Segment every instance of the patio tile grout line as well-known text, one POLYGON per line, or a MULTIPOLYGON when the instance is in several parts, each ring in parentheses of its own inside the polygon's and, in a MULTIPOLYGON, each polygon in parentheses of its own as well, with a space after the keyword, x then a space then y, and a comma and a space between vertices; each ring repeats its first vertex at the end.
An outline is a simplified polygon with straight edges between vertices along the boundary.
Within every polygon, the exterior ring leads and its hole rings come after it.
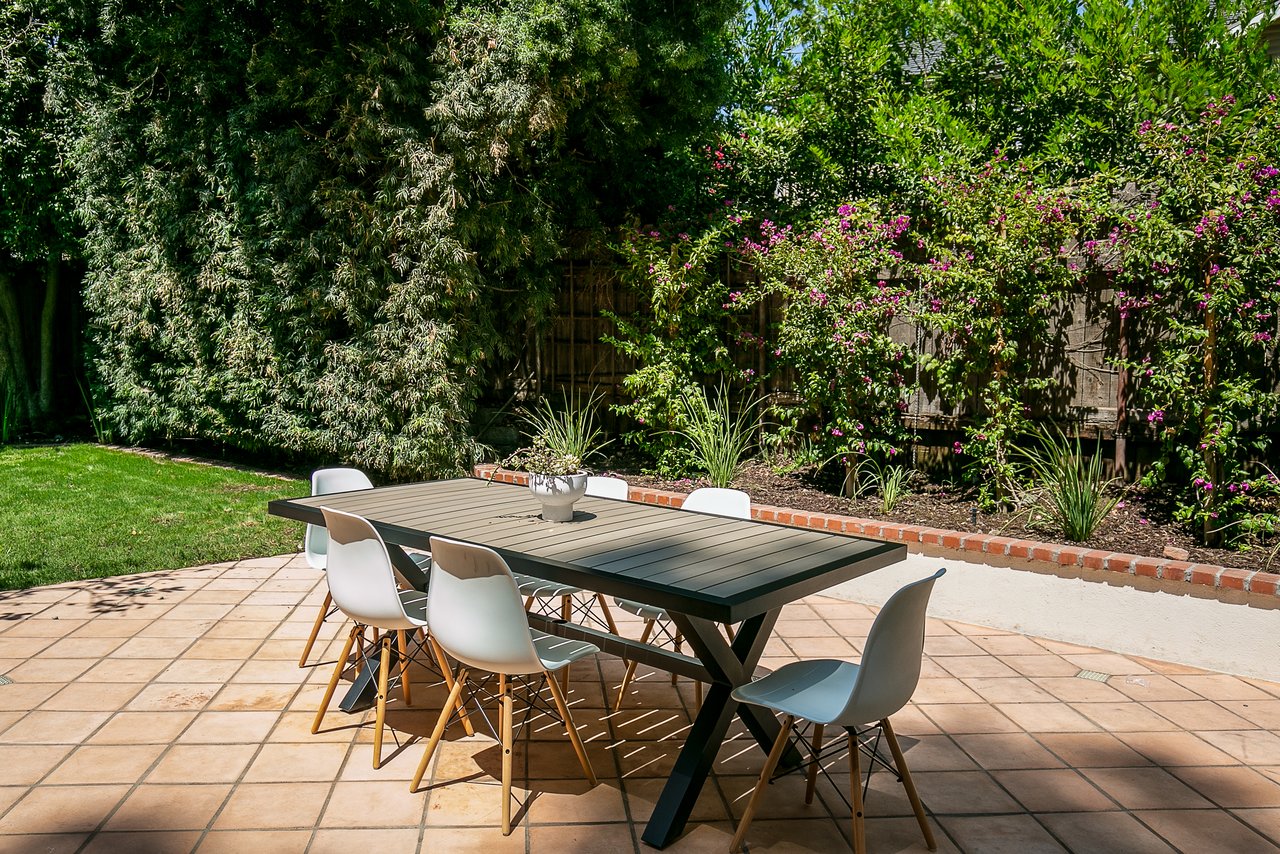
MULTIPOLYGON (((630 802, 630 796, 625 781, 620 757, 617 750, 609 750, 617 778, 625 816, 634 854, 640 854, 640 840, 630 802)), ((599 680, 604 707, 600 711, 608 732, 610 744, 617 744, 617 732, 613 718, 610 714, 610 694, 601 659, 602 652, 593 657, 599 680)), ((532 854, 531 833, 526 853, 532 854)))
MULTIPOLYGON (((1089 777, 1079 768, 1048 745, 1044 744, 1038 736, 1042 734, 1023 730, 1023 734, 1027 735, 1039 746, 1063 764, 1065 768, 1072 770, 1076 775, 1117 806, 1117 810, 1110 810, 1106 812, 1119 812, 1127 815, 1167 844, 1175 851, 1181 850, 1157 830, 1139 817, 1132 808, 1126 807, 1089 777)), ((1005 789, 1012 799, 1022 807, 1025 813, 1033 817, 1057 842, 1058 838, 1039 818, 1041 811, 1032 811, 1011 792, 1005 789)), ((1003 789, 1005 788, 995 779, 990 770, 984 768, 988 776, 1003 789)), ((1120 768, 1146 767, 1144 766, 1104 766, 1120 768)), ((1116 738, 1115 734, 1104 729, 1103 732, 1116 738)), ((1146 759, 1151 760, 1136 750, 1134 752, 1146 759)), ((1071 851, 1070 846, 1061 843, 1066 850, 1071 851)), ((1153 762, 1153 767, 1163 768, 1153 762)))
MULTIPOLYGON (((332 801, 337 786, 343 774, 353 757, 359 743, 359 733, 363 727, 368 711, 362 712, 360 726, 354 728, 347 744, 347 749, 337 771, 330 785, 329 790, 314 821, 306 844, 303 852, 309 851, 314 844, 316 837, 320 831, 324 815, 332 801)), ((309 683, 309 679, 314 671, 309 669, 312 665, 308 665, 308 674, 301 684, 299 690, 295 694, 295 699, 309 683)), ((321 659, 332 645, 334 638, 330 638, 321 654, 321 659)), ((321 570, 318 582, 327 585, 327 578, 321 570)), ((344 628, 348 619, 344 613, 342 625, 344 628)), ((246 772, 252 765, 252 760, 246 768, 246 772)), ((336 667, 338 663, 335 659, 334 666, 336 667)), ((421 836, 418 841, 421 842, 421 836)), ((297 606, 301 607, 302 603, 297 606)))
MULTIPOLYGON (((271 734, 278 727, 286 709, 306 686, 308 678, 304 677, 284 704, 270 730, 258 743, 256 748, 234 781, 230 783, 228 791, 222 802, 209 818, 192 848, 193 852, 199 850, 230 801, 235 795, 247 774, 268 742, 271 734)), ((288 620, 288 615, 275 622, 274 627, 263 635, 254 651, 235 671, 227 677, 224 686, 231 684, 235 676, 251 661, 267 642, 288 620)), ((170 744, 162 754, 162 758, 171 750, 181 737, 196 721, 207 706, 198 711, 192 721, 170 744)), ((218 574, 221 579, 226 573, 235 571, 242 561, 237 561, 218 574)), ((283 566, 273 569, 269 578, 274 576, 279 571, 288 567, 290 560, 283 566)), ((300 602, 290 610, 290 614, 303 604, 300 602)), ((313 591, 307 591, 308 596, 313 591)))
MULTIPOLYGON (((1048 734, 1072 734, 1072 730, 1063 730, 1059 733, 1030 731, 998 707, 1030 705, 1049 701, 1037 699, 1015 700, 996 703, 968 685, 967 679, 994 678, 1006 678, 1028 681, 1055 697, 1052 704, 1079 714, 1097 729, 1092 732, 1108 735, 1123 744, 1146 763, 1142 766, 1126 765, 1122 768, 1148 767, 1161 770, 1204 800, 1205 805, 1192 808, 1183 808, 1179 811, 1212 813, 1227 812, 1231 814, 1233 825, 1243 826, 1243 832, 1270 840, 1268 834, 1248 822, 1241 813, 1254 807, 1249 806, 1225 807, 1217 799, 1202 792, 1195 784, 1182 779, 1171 769, 1194 768, 1234 768, 1253 769, 1257 763, 1252 764, 1244 760, 1228 763, 1197 763, 1189 765, 1169 765, 1161 762, 1135 747, 1130 746, 1123 736, 1125 732, 1114 732, 1079 708, 1095 701, 1083 700, 1064 700, 1033 681, 1037 679, 1013 667, 1016 676, 1001 677, 956 676, 930 656, 926 656, 933 666, 939 667, 940 673, 949 674, 945 678, 953 679, 978 694, 981 704, 1007 719, 1015 728, 1012 734, 1024 735, 1056 760, 1063 763, 1064 769, 1069 768, 1075 772, 1076 779, 1083 778, 1092 789, 1102 794, 1108 802, 1117 804, 1115 810, 1097 810, 1105 814, 1124 813, 1137 820, 1138 824, 1155 839, 1168 840, 1152 825, 1138 816, 1139 810, 1122 806, 1110 795, 1084 773, 1084 769, 1075 767, 1076 763, 1067 762, 1060 753, 1048 747, 1041 737, 1048 734)), ((1223 730, 1196 730, 1178 723, 1173 714, 1177 707, 1170 705, 1162 708, 1161 703, 1201 702, 1211 703, 1210 709, 1242 718, 1243 714, 1224 705, 1230 700, 1216 699, 1206 695, 1213 693, 1212 685, 1207 681, 1194 688, 1183 685, 1176 677, 1181 674, 1155 671, 1155 675, 1174 683, 1194 699, 1160 699, 1156 698, 1142 699, 1120 690, 1114 685, 1108 685, 1112 689, 1124 696, 1113 703, 1132 706, 1136 709, 1141 709, 1153 715, 1154 719, 1166 722, 1172 728, 1169 732, 1186 733, 1195 739, 1197 743, 1220 752, 1224 752, 1204 736, 1205 732, 1251 732, 1276 734, 1276 730, 1254 722, 1249 717, 1243 717, 1244 722, 1252 725, 1245 730, 1235 728, 1223 730)), ((972 754, 958 743, 955 736, 938 724, 934 717, 917 706, 915 711, 932 725, 960 754, 975 762, 979 769, 994 785, 996 790, 1002 792, 1022 808, 1017 814, 1030 816, 1053 840, 1063 843, 1043 821, 1040 816, 1076 812, 1070 809, 1050 810, 1030 810, 1003 784, 996 778, 994 772, 1006 769, 989 769, 974 760, 972 754)), ((114 807, 80 845, 81 851, 98 836, 105 832, 105 828, 124 805, 154 772, 157 765, 170 755, 177 742, 208 709, 207 705, 196 711, 195 715, 163 749, 133 784, 127 786, 127 790, 116 803, 114 807)), ((68 752, 62 757, 34 783, 27 787, 28 793, 40 786, 60 769, 66 766, 72 756, 82 748, 90 746, 87 742, 124 711, 129 711, 126 707, 149 687, 164 684, 157 682, 158 672, 145 682, 141 683, 141 687, 128 698, 120 702, 101 724, 91 730, 77 742, 71 743, 68 752)), ((199 846, 205 843, 217 820, 224 812, 237 787, 241 784, 271 737, 269 733, 258 746, 240 773, 236 781, 229 784, 229 793, 198 835, 195 844, 199 846)), ((621 758, 615 750, 613 763, 622 787, 623 814, 630 831, 633 847, 638 849, 640 845, 636 841, 637 830, 631 808, 631 803, 622 772, 621 758)), ((268 642, 272 641, 273 635, 290 622, 289 618, 296 615, 303 604, 300 600, 290 606, 285 616, 278 618, 264 636, 259 637, 254 651, 247 660, 254 660, 268 642)), ((341 775, 341 770, 329 784, 325 801, 316 819, 311 825, 307 846, 313 846, 326 810, 333 798, 341 775)), ((612 741, 617 741, 617 721, 608 716, 608 698, 604 683, 602 659, 597 655, 596 667, 605 707, 600 714, 608 720, 608 730, 612 741)), ((305 678, 288 697, 271 728, 272 733, 281 725, 280 718, 304 691, 308 690, 312 683, 305 678)), ((356 729, 347 745, 341 769, 347 767, 359 749, 359 734, 367 721, 363 721, 360 728, 356 729)), ((38 619, 37 614, 46 613, 60 604, 80 606, 84 603, 67 603, 67 599, 77 596, 81 590, 69 590, 55 602, 44 603, 45 607, 31 615, 30 619, 38 619)), ((832 636, 840 638, 853 645, 856 653, 858 647, 832 626, 829 619, 816 609, 812 609, 815 616, 808 619, 821 619, 832 636)), ((715 781, 718 794, 732 821, 732 812, 729 808, 726 791, 721 782, 721 776, 713 770, 711 776, 715 781)), ((428 823, 429 800, 424 800, 422 813, 419 819, 419 845, 423 842, 428 823)), ((240 562, 234 562, 219 568, 217 576, 200 584, 202 588, 228 573, 235 571, 240 562)), ((681 688, 675 688, 678 707, 687 716, 691 717, 688 700, 681 688)), ((525 826, 524 847, 527 853, 532 851, 532 823, 526 820, 522 822, 525 826)), ((1005 661, 1005 657, 1019 653, 998 654, 979 644, 982 654, 1009 666, 1005 661)), ((784 634, 777 635, 783 642, 783 648, 790 651, 790 655, 773 657, 795 660, 804 656, 798 656, 784 634)), ((931 811, 934 828, 955 844, 954 838, 931 811)), ((23 710, 22 716, 6 724, 0 732, 7 731, 39 708, 23 710)), ((821 802, 831 818, 840 824, 840 820, 835 818, 828 794, 820 794, 821 802)), ((588 826, 602 822, 544 822, 548 826, 588 826)), ((947 817, 980 817, 990 815, 1009 815, 1004 812, 991 813, 959 813, 947 817)), ((1280 695, 1275 691, 1268 691, 1265 687, 1254 685, 1265 696, 1256 699, 1280 699, 1280 695)), ((245 661, 232 674, 224 679, 220 691, 233 684, 231 680, 244 668, 245 661)), ((955 631, 958 636, 971 640, 981 636, 973 631, 955 631)), ((181 603, 176 601, 165 612, 149 618, 151 622, 163 618, 181 603)), ((1045 657, 1064 658, 1066 654, 1045 647, 1045 657)), ((260 591, 264 582, 260 581, 256 587, 245 592, 244 599, 260 591)), ((284 570, 291 568, 288 562, 283 565, 272 569, 270 578, 284 570)), ((83 621, 62 638, 74 636, 75 632, 79 631, 89 622, 83 621)), ((0 637, 9 636, 14 627, 12 626, 0 633, 0 637)), ((1124 656, 1137 663, 1143 662, 1140 656, 1124 656)), ((183 652, 188 652, 197 640, 183 647, 183 652)), ((57 695, 60 688, 42 702, 48 702, 57 695)), ((11 813, 17 802, 4 811, 3 816, 11 813)), ((529 768, 527 760, 525 781, 529 783, 529 768)), ((1000 632, 992 634, 1017 636, 1017 633, 1000 632)), ((779 820, 794 820, 799 817, 787 816, 779 820)), ((1240 679, 1243 683, 1253 685, 1252 680, 1240 679)), ((136 637, 138 631, 146 631, 144 626, 129 637, 136 637)), ((1039 639, 1023 635, 1037 644, 1039 639)), ((63 784, 47 784, 52 788, 58 788, 63 784)), ((200 591, 188 592, 187 599, 200 591)), ((243 598, 240 603, 231 605, 233 609, 243 604, 243 598)), ((954 631, 954 627, 944 621, 943 624, 954 631)), ((949 703, 934 703, 939 706, 954 705, 949 703)), ((1153 734, 1159 733, 1165 730, 1149 730, 1153 734)), ((406 742, 405 749, 416 741, 406 742)), ((1155 806, 1146 811, 1164 808, 1155 806)), ((267 603, 263 607, 270 607, 275 603, 267 603)), ((982 630, 982 626, 967 628, 982 630)), ((306 591, 303 599, 313 591, 306 591)), ((530 734, 526 733, 526 741, 530 740, 530 734)), ((1134 730, 1136 734, 1147 730, 1134 730)), ((1195 673, 1182 675, 1199 676, 1195 673)), ((143 833, 147 831, 138 830, 133 832, 143 833)), ((1231 758, 1235 758, 1233 754, 1227 753, 1231 758)), ((57 643, 58 638, 49 643, 57 643)), ((68 786, 81 784, 69 783, 68 786)), ((740 775, 728 775, 736 778, 740 775)), ((1033 653, 1038 658, 1040 653, 1033 653)), ((1081 655, 1090 653, 1082 651, 1081 655)), ((802 639, 806 636, 797 635, 802 639)))
MULTIPOLYGON (((120 711, 124 711, 123 706, 114 712, 109 713, 107 717, 100 725, 96 727, 81 741, 74 745, 68 753, 43 775, 40 780, 30 786, 28 790, 33 790, 42 784, 51 775, 69 761, 72 756, 82 748, 88 746, 88 741, 110 723, 120 711)), ((142 784, 140 779, 129 785, 129 789, 124 793, 116 804, 99 823, 93 830, 88 831, 85 839, 76 850, 80 851, 94 839, 119 808, 134 792, 142 784)), ((148 768, 143 778, 150 773, 168 751, 166 746, 148 768)), ((0 818, 18 805, 24 799, 18 799, 0 818)), ((148 681, 138 690, 139 695, 152 682, 148 681)), ((126 703, 136 698, 137 694, 126 703)), ((66 784, 72 786, 78 784, 66 784)))
MULTIPOLYGON (((152 679, 142 685, 136 693, 132 697, 113 712, 108 713, 106 718, 79 741, 74 744, 68 752, 43 775, 34 783, 28 786, 28 792, 23 797, 16 800, 7 809, 0 813, 0 821, 11 812, 28 796, 47 779, 71 759, 82 747, 92 746, 88 744, 90 739, 110 723, 120 712, 124 710, 124 705, 136 698, 147 687, 151 685, 155 677, 152 677, 152 679)), ((98 824, 95 828, 87 832, 86 837, 77 848, 76 851, 81 851, 96 837, 128 798, 134 793, 141 784, 141 779, 137 779, 131 784, 124 784, 129 786, 128 790, 124 793, 114 806, 98 824)), ((153 770, 168 751, 169 747, 165 747, 148 768, 142 779, 153 770)), ((50 607, 53 605, 59 604, 80 590, 71 590, 61 599, 53 603, 49 603, 50 607)), ((38 710, 38 709, 28 710, 22 717, 15 721, 10 726, 15 724, 24 719, 30 714, 38 710)), ((187 645, 183 647, 183 652, 195 642, 193 638, 187 645)), ((81 675, 97 665, 92 665, 80 674, 81 675)), ((87 584, 98 579, 86 580, 87 584)), ((118 645, 122 647, 127 640, 118 645)), ((55 692, 49 699, 56 695, 59 692, 55 692)), ((72 631, 78 631, 82 626, 72 631)), ((6 727, 5 730, 9 729, 11 727, 6 727)), ((173 606, 169 606, 171 611, 173 606)), ((107 658, 109 655, 101 658, 107 658)), ((129 638, 136 636, 136 634, 129 638)))

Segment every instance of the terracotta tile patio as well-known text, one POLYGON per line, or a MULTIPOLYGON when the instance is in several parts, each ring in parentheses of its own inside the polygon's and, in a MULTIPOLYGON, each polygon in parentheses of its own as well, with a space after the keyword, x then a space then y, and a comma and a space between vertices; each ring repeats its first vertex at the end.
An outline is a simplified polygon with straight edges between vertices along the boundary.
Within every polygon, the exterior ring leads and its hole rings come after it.
MULTIPOLYGON (((499 834, 498 750, 492 738, 451 728, 422 793, 407 788, 444 691, 422 670, 408 710, 393 692, 386 762, 372 769, 372 712, 351 716, 332 710, 317 736, 308 731, 337 651, 341 620, 326 623, 326 651, 306 670, 295 665, 323 590, 323 579, 294 555, 0 594, 0 671, 14 681, 0 688, 0 852, 315 852, 364 850, 466 852, 649 851, 637 841, 691 719, 693 686, 644 669, 622 713, 606 711, 624 666, 606 655, 574 667, 571 702, 601 784, 589 791, 560 729, 538 720, 525 729, 516 760, 517 783, 527 804, 510 839, 499 834)), ((944 852, 1259 852, 1277 850, 1280 839, 1280 686, 951 622, 931 620, 920 690, 894 721, 944 852)), ((804 806, 802 780, 783 777, 767 794, 749 836, 750 851, 848 851, 848 810, 834 786, 848 789, 847 764, 837 759, 812 806, 804 806)), ((819 595, 787 608, 761 665, 772 668, 802 656, 858 652, 875 612, 861 605, 819 595)), ((724 852, 764 756, 736 729, 683 837, 667 850, 724 852)), ((906 799, 893 776, 877 771, 870 780, 868 836, 872 852, 924 851, 906 799)))

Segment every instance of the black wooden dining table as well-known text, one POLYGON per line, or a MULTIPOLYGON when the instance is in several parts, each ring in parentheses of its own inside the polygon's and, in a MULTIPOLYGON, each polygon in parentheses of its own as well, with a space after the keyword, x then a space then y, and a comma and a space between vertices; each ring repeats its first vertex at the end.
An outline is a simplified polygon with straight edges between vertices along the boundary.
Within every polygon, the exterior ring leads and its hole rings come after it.
POLYGON ((691 655, 661 648, 577 624, 530 613, 530 624, 545 631, 592 642, 604 651, 707 683, 709 687, 642 837, 651 847, 664 848, 681 834, 735 714, 766 753, 778 735, 778 721, 764 709, 732 701, 731 690, 751 679, 780 612, 786 604, 904 559, 904 545, 764 522, 743 520, 647 504, 586 496, 575 503, 573 521, 561 523, 542 521, 538 502, 526 487, 474 478, 457 478, 270 502, 269 513, 322 526, 321 505, 369 518, 389 546, 393 560, 417 587, 424 581, 401 547, 428 550, 430 536, 442 536, 490 547, 505 559, 513 571, 664 608, 689 645, 691 655), (730 642, 719 626, 740 623, 730 642))

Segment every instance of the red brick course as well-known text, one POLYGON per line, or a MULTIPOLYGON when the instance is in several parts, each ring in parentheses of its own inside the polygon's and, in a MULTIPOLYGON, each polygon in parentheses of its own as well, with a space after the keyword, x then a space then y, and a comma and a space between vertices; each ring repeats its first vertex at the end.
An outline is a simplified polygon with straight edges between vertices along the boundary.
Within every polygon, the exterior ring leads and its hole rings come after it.
POLYGON ((1262 572, 1256 572, 1249 578, 1247 589, 1251 592, 1270 596, 1280 595, 1280 575, 1262 572))
POLYGON ((1138 557, 1134 559, 1132 572, 1136 575, 1146 577, 1155 578, 1159 577, 1159 572, 1164 560, 1144 557, 1138 557))
POLYGON ((1088 569, 1100 570, 1104 568, 1106 559, 1112 554, 1111 552, 1096 550, 1091 550, 1084 553, 1081 559, 1081 565, 1088 569))
MULTIPOLYGON (((1186 583, 1220 589, 1244 591, 1263 596, 1280 596, 1280 575, 1121 553, 1044 543, 1005 537, 856 518, 836 514, 814 513, 766 505, 753 505, 753 516, 760 520, 881 539, 913 545, 929 545, 964 552, 1005 556, 1013 558, 1186 583)), ((662 490, 631 487, 630 500, 666 506, 680 507, 685 494, 662 490)), ((496 469, 494 465, 481 465, 474 468, 475 476, 516 484, 527 484, 527 474, 496 469)))
POLYGON ((1059 551, 1057 560, 1058 564, 1071 566, 1082 565, 1082 558, 1089 550, 1073 546, 1063 546, 1059 551))
POLYGON ((1239 569, 1229 568, 1221 571, 1218 577, 1217 585, 1223 589, 1244 590, 1248 589, 1247 585, 1249 581, 1255 573, 1239 569))

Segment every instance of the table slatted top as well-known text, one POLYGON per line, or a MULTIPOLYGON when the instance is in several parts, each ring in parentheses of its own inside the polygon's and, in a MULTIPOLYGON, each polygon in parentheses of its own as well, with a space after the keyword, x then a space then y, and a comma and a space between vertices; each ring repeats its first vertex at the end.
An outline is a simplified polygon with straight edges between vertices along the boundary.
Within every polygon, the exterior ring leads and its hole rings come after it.
POLYGON ((901 560, 906 553, 903 545, 761 522, 741 520, 659 506, 586 496, 575 503, 573 522, 551 523, 540 519, 540 505, 527 487, 469 478, 461 478, 270 502, 271 514, 322 525, 321 505, 367 517, 389 543, 427 550, 430 536, 442 536, 488 546, 503 556, 513 570, 718 621, 736 622, 901 560))

